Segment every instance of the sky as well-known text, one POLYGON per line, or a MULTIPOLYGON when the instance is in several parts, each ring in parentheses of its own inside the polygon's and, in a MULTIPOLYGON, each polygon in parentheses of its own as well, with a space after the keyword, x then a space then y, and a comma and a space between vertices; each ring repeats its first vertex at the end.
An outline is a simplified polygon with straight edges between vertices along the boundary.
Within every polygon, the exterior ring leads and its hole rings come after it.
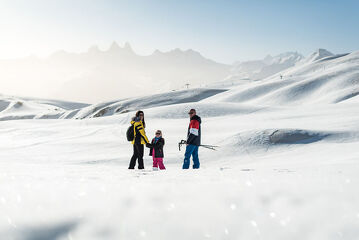
POLYGON ((262 58, 268 54, 274 55, 288 51, 298 51, 306 56, 320 47, 336 53, 351 52, 359 49, 359 32, 357 28, 359 24, 359 1, 345 0, 303 0, 299 1, 285 0, 246 0, 217 0, 180 0, 69 0, 0 0, 0 59, 18 58, 30 55, 45 57, 58 50, 65 50, 71 52, 83 52, 95 44, 105 51, 114 40, 121 45, 128 41, 138 55, 149 55, 156 49, 167 51, 175 48, 192 49, 200 52, 205 57, 224 63, 262 58))

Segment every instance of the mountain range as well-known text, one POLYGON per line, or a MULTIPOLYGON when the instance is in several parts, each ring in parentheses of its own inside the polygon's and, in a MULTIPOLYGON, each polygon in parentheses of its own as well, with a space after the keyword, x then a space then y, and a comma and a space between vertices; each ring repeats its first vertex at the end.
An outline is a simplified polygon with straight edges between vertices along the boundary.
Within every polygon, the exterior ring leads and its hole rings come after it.
POLYGON ((107 50, 101 50, 96 46, 92 46, 84 53, 72 53, 62 50, 56 52, 45 58, 31 56, 22 59, 8 60, 0 60, 0 77, 3 83, 1 92, 8 95, 27 96, 91 103, 120 99, 137 96, 155 94, 173 90, 178 90, 195 87, 201 87, 226 82, 240 82, 244 79, 257 80, 291 67, 304 58, 301 54, 294 52, 284 53, 273 57, 269 55, 262 60, 242 62, 237 62, 231 65, 219 63, 204 57, 198 52, 191 49, 186 50, 176 49, 166 52, 156 50, 148 56, 142 56, 135 53, 129 43, 125 43, 122 47, 114 41, 107 50))
MULTIPOLYGON (((205 107, 211 109, 212 105, 221 105, 222 109, 232 108, 234 103, 247 104, 253 107, 272 106, 324 104, 333 104, 345 102, 356 101, 359 94, 358 82, 359 76, 359 58, 358 52, 346 54, 333 54, 321 48, 305 58, 295 54, 287 54, 274 57, 267 57, 262 61, 267 63, 266 67, 272 65, 279 67, 292 61, 294 65, 260 80, 246 80, 240 79, 235 81, 242 82, 238 85, 222 85, 217 82, 207 83, 206 87, 185 89, 158 93, 154 94, 150 91, 142 96, 126 98, 119 98, 108 101, 100 101, 95 104, 88 104, 73 102, 16 97, 0 95, 0 120, 25 119, 38 118, 42 119, 71 118, 78 119, 98 117, 121 114, 141 109, 188 103, 193 105, 197 102, 208 103, 205 107)), ((183 56, 183 51, 177 50, 171 53, 183 56)), ((161 57, 168 57, 169 52, 165 54, 158 52, 161 57)), ((55 57, 53 55, 50 59, 60 60, 59 55, 55 57)), ((88 85, 84 85, 84 91, 88 89, 88 85)), ((228 111, 230 112, 237 111, 236 108, 228 111)), ((126 49, 118 48, 118 52, 126 49)), ((245 111, 241 107, 239 111, 245 111)), ((197 54, 189 52, 190 55, 197 54)), ((72 65, 77 64, 73 61, 72 65)), ((199 59, 203 58, 197 55, 199 59)), ((132 55, 131 51, 127 52, 132 55)))

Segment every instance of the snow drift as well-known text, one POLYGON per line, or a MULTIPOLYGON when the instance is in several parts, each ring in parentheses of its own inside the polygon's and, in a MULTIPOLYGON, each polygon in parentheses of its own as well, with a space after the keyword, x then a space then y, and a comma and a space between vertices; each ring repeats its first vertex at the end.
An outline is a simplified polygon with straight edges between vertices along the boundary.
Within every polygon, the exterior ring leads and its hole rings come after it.
POLYGON ((230 142, 237 146, 241 146, 264 147, 266 148, 277 145, 302 144, 308 144, 315 143, 321 141, 335 142, 339 143, 346 142, 352 142, 359 141, 359 132, 324 131, 320 131, 300 129, 266 129, 264 130, 260 130, 244 132, 239 133, 234 135, 223 143, 221 143, 228 146, 230 142))

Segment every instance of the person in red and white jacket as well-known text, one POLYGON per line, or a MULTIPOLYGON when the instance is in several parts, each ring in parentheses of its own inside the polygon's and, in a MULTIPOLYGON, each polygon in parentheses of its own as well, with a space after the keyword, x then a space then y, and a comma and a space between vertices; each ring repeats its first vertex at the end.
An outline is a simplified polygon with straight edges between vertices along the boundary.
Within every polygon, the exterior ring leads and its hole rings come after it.
POLYGON ((187 139, 186 143, 187 143, 185 156, 183 165, 182 169, 188 169, 190 164, 190 158, 192 154, 193 160, 193 169, 197 169, 201 166, 200 165, 198 154, 198 149, 201 143, 201 118, 196 114, 196 110, 195 109, 191 109, 188 114, 189 114, 190 120, 189 126, 188 128, 187 139))

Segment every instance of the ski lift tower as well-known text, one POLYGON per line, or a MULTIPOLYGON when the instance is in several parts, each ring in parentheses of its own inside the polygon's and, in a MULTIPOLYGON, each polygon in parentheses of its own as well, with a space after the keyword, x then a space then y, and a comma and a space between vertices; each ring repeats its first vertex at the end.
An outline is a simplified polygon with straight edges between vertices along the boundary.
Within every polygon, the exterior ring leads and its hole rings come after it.
POLYGON ((185 85, 187 90, 188 88, 189 90, 189 85, 191 84, 187 83, 185 85))

